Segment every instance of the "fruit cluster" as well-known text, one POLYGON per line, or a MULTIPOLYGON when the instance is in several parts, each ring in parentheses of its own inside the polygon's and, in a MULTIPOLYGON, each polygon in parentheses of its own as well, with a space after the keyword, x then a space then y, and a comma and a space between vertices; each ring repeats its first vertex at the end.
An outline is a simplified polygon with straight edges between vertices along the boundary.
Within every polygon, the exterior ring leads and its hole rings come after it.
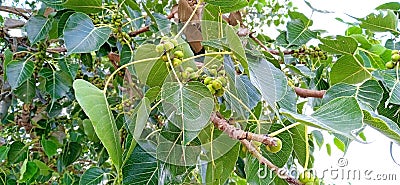
POLYGON ((312 173, 309 172, 311 171, 304 171, 301 175, 300 173, 299 180, 300 182, 306 185, 318 185, 323 184, 321 180, 322 179, 320 179, 312 174, 312 173))
POLYGON ((36 61, 35 62, 34 69, 34 73, 37 74, 43 66, 47 56, 46 53, 47 47, 46 43, 40 42, 37 47, 38 50, 36 55, 35 56, 36 61))
POLYGON ((326 60, 327 58, 327 53, 321 50, 318 46, 313 46, 312 44, 309 48, 305 45, 304 44, 301 48, 294 50, 292 56, 301 60, 302 61, 308 58, 311 59, 315 59, 326 60))
POLYGON ((172 39, 167 37, 162 37, 159 44, 156 47, 156 52, 162 54, 161 59, 162 61, 166 62, 167 67, 171 67, 170 66, 168 62, 171 61, 173 66, 176 67, 181 65, 182 64, 182 60, 184 56, 184 54, 181 47, 180 49, 178 46, 178 43, 176 39, 172 39), (168 57, 169 55, 169 59, 168 57))
POLYGON ((399 50, 393 50, 392 53, 391 61, 390 61, 385 64, 386 68, 391 69, 393 69, 400 61, 400 54, 399 50))
POLYGON ((208 75, 206 74, 202 75, 203 79, 202 79, 204 84, 205 84, 212 94, 218 97, 221 97, 224 93, 224 88, 227 84, 227 80, 225 76, 225 70, 219 70, 217 65, 213 65, 206 71, 208 71, 208 75))

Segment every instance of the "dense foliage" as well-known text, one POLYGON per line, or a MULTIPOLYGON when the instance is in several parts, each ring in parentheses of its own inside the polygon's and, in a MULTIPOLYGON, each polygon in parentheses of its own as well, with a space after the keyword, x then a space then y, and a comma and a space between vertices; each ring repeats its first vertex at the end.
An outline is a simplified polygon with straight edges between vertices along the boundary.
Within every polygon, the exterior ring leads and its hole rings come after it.
POLYGON ((320 132, 327 132, 334 136, 336 146, 345 153, 351 141, 366 142, 365 127, 372 127, 398 144, 400 140, 400 61, 399 22, 400 2, 383 4, 365 18, 355 18, 343 35, 321 37, 322 30, 311 30, 314 21, 297 10, 290 1, 218 0, 143 1, 119 0, 40 0, 26 2, 13 1, 13 6, 0 6, 0 11, 9 12, 8 16, 0 17, 1 82, 0 123, 0 184, 139 184, 321 184, 322 180, 306 170, 314 167, 313 151, 322 147, 330 148, 320 132), (255 31, 270 24, 285 28, 276 39, 255 31), (299 169, 298 174, 275 174, 292 168, 299 169), (23 30, 22 36, 13 36, 12 29, 23 30), (272 175, 260 176, 260 169, 267 173, 272 175), (312 133, 307 127, 315 127, 312 133))

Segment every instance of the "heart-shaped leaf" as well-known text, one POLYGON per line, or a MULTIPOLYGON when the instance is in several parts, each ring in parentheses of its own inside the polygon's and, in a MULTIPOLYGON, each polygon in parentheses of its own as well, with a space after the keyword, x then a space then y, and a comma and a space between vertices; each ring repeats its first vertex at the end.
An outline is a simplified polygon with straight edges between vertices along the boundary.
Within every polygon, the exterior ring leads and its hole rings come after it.
POLYGON ((304 115, 282 109, 279 111, 290 118, 302 123, 315 127, 336 133, 340 134, 349 138, 356 138, 355 134, 358 130, 362 128, 363 124, 362 120, 363 116, 362 112, 355 97, 341 97, 332 100, 326 104, 322 106, 316 111, 311 115, 304 115))
POLYGON ((79 185, 96 185, 101 184, 101 182, 107 179, 106 172, 100 168, 98 167, 92 167, 88 169, 82 174, 82 175, 79 182, 79 185))
POLYGON ((358 45, 356 40, 355 39, 351 37, 341 36, 337 36, 336 40, 328 39, 321 38, 320 41, 323 43, 319 45, 319 46, 322 50, 335 54, 354 55, 353 54, 356 50, 358 45))
POLYGON ((16 89, 18 87, 32 76, 34 69, 34 64, 32 61, 28 60, 23 60, 17 61, 19 60, 12 60, 7 66, 6 70, 8 81, 12 89, 16 89))
POLYGON ((165 82, 162 88, 161 96, 163 100, 163 108, 169 120, 177 127, 183 132, 183 144, 185 145, 195 138, 200 131, 206 126, 208 122, 214 107, 214 103, 213 98, 210 92, 207 87, 203 84, 198 82, 190 82, 184 85, 176 82, 165 82))
POLYGON ((111 33, 111 29, 108 27, 103 27, 95 28, 93 23, 88 15, 79 12, 71 15, 68 19, 65 26, 64 31, 64 39, 68 54, 77 53, 87 53, 98 50, 107 40, 111 33))
POLYGON ((297 19, 287 23, 287 40, 288 42, 287 47, 294 46, 300 46, 307 43, 307 42, 313 38, 317 38, 318 33, 310 30, 308 29, 310 25, 308 24, 304 24, 301 20, 297 19))
POLYGON ((32 45, 46 38, 49 32, 52 27, 52 19, 39 15, 34 15, 36 16, 32 16, 28 21, 25 26, 27 33, 28 38, 30 42, 32 45))
POLYGON ((379 14, 373 14, 375 13, 370 14, 366 17, 364 19, 360 19, 361 23, 359 27, 367 29, 374 32, 386 32, 388 31, 399 34, 400 33, 397 29, 398 22, 396 14, 393 11, 390 10, 386 11, 379 11, 379 14))
POLYGON ((355 84, 360 83, 370 78, 371 77, 371 73, 364 67, 363 62, 360 56, 358 55, 344 55, 338 59, 333 66, 330 72, 330 83, 333 85, 341 82, 351 84, 355 84))
POLYGON ((52 98, 55 99, 61 98, 65 96, 68 91, 69 91, 72 84, 72 80, 71 78, 66 72, 62 71, 54 71, 48 68, 44 68, 38 73, 46 79, 46 81, 45 88, 47 93, 49 93, 52 98))

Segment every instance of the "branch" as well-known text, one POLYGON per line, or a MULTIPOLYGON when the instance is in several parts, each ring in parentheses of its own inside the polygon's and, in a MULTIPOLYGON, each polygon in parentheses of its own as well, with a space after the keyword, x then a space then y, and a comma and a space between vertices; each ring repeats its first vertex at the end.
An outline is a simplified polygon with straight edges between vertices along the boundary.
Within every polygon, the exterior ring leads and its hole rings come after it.
POLYGON ((222 118, 215 113, 211 116, 211 118, 210 119, 219 130, 223 131, 228 134, 228 136, 234 139, 239 140, 251 140, 260 142, 266 145, 273 146, 277 145, 276 144, 276 140, 272 137, 267 136, 269 135, 256 134, 251 132, 244 131, 240 129, 235 127, 232 125, 228 123, 228 121, 222 118))
POLYGON ((28 20, 29 18, 30 17, 24 14, 26 13, 30 13, 31 11, 27 9, 19 8, 4 6, 0 6, 0 11, 2 11, 14 14, 20 16, 21 16, 25 19, 28 20))
MULTIPOLYGON (((274 55, 279 55, 280 53, 279 51, 273 50, 268 49, 258 38, 254 37, 254 35, 252 35, 256 32, 251 32, 249 35, 250 39, 251 38, 258 44, 266 51, 274 55)), ((293 51, 292 50, 288 51, 290 50, 287 50, 283 51, 284 56, 285 55, 289 55, 293 54, 293 51)))
POLYGON ((249 140, 259 141, 267 145, 275 145, 276 143, 273 138, 266 136, 267 135, 256 134, 249 132, 244 131, 229 124, 227 120, 218 115, 218 113, 213 113, 210 119, 218 129, 226 133, 230 138, 239 140, 248 150, 252 156, 258 159, 261 164, 265 165, 277 174, 279 178, 283 179, 290 184, 295 185, 303 185, 298 180, 290 176, 286 173, 281 173, 287 171, 278 167, 272 163, 261 154, 257 149, 249 140))
POLYGON ((295 93, 299 96, 304 98, 309 97, 319 98, 323 98, 323 97, 326 92, 326 90, 313 90, 305 89, 297 87, 294 87, 295 93))

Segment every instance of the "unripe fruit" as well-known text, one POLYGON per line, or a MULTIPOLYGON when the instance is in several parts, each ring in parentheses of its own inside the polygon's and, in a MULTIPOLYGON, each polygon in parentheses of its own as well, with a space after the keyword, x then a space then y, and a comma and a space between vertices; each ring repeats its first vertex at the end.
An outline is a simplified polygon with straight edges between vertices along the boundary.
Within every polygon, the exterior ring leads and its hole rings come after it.
POLYGON ((167 55, 162 55, 161 59, 165 62, 168 62, 168 58, 167 55))
POLYGON ((393 54, 391 58, 393 62, 394 61, 395 62, 400 60, 400 55, 398 54, 393 54))
POLYGON ((266 147, 267 151, 272 152, 270 153, 275 153, 279 152, 282 148, 282 143, 281 139, 277 138, 273 138, 276 140, 276 146, 272 146, 268 145, 266 147))
POLYGON ((196 79, 200 76, 196 73, 191 73, 189 77, 191 79, 196 79))
POLYGON ((173 46, 178 46, 178 41, 175 39, 170 39, 170 43, 171 42, 175 45, 173 46))
POLYGON ((213 79, 212 77, 206 77, 204 80, 204 84, 206 85, 210 84, 213 79))
POLYGON ((212 94, 215 94, 216 92, 212 85, 213 84, 208 84, 207 87, 212 94))
POLYGON ((385 65, 387 69, 393 69, 395 65, 393 61, 390 61, 385 64, 385 65))
POLYGON ((300 174, 299 179, 299 181, 303 183, 307 183, 311 182, 313 183, 316 179, 316 177, 311 173, 309 172, 311 171, 304 171, 304 172, 300 174))
POLYGON ((224 92, 224 90, 223 89, 220 89, 216 90, 215 96, 219 97, 223 96, 224 92))
POLYGON ((227 81, 225 77, 220 76, 220 77, 217 78, 217 80, 219 80, 221 82, 222 86, 226 86, 227 85, 227 81))
POLYGON ((222 88, 222 82, 219 80, 217 79, 212 81, 212 85, 215 90, 218 90, 222 88))
POLYGON ((394 55, 395 54, 399 54, 399 50, 392 50, 391 54, 394 55))
POLYGON ((216 64, 213 65, 209 68, 213 69, 217 69, 218 67, 218 65, 214 65, 216 64))
POLYGON ((188 67, 184 70, 190 73, 193 73, 194 71, 194 69, 190 67, 188 67))
POLYGON ((209 71, 212 76, 217 76, 217 70, 215 69, 210 69, 209 71))
POLYGON ((173 49, 174 48, 174 44, 171 42, 168 41, 164 43, 164 47, 166 51, 169 51, 173 49))
POLYGON ((178 50, 174 52, 174 56, 178 58, 183 58, 184 57, 184 53, 180 50, 178 50))
POLYGON ((184 71, 180 73, 182 73, 182 78, 184 79, 188 79, 188 78, 190 74, 191 73, 186 72, 188 71, 184 71))
POLYGON ((174 58, 172 62, 174 67, 178 66, 182 64, 182 60, 175 58, 174 58))
POLYGON ((164 52, 164 45, 162 44, 160 44, 156 46, 156 52, 160 53, 164 52))

